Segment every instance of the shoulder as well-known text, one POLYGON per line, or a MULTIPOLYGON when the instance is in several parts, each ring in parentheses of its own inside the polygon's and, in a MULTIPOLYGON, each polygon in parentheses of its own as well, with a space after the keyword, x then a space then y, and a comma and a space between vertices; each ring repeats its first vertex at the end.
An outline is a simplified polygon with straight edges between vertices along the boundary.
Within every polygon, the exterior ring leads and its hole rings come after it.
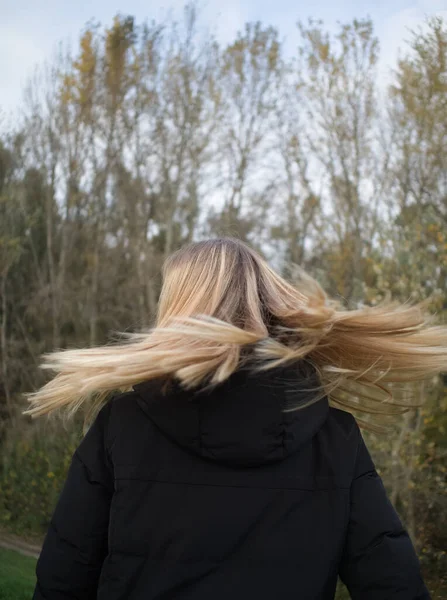
POLYGON ((131 413, 137 409, 138 405, 137 401, 138 395, 135 391, 132 390, 130 391, 116 394, 111 397, 108 402, 110 412, 110 416, 115 415, 122 416, 126 414, 131 413))
POLYGON ((327 424, 335 430, 340 435, 347 440, 353 439, 356 441, 358 440, 359 430, 355 417, 350 413, 330 406, 328 415, 327 424))
POLYGON ((145 403, 136 391, 131 391, 116 395, 109 400, 108 407, 110 414, 107 437, 107 446, 108 454, 113 465, 128 465, 138 463, 150 454, 153 458, 159 453, 161 436, 152 420, 145 410, 145 403))
POLYGON ((340 473, 344 473, 350 476, 353 474, 359 444, 360 434, 360 429, 353 415, 346 411, 330 407, 328 413, 327 419, 317 435, 315 441, 318 446, 318 451, 324 456, 327 463, 331 465, 334 471, 340 473))
POLYGON ((121 432, 136 429, 136 425, 141 421, 144 414, 138 402, 138 394, 132 390, 128 392, 118 393, 110 398, 102 410, 108 415, 105 418, 107 422, 106 427, 107 447, 111 449, 121 432))

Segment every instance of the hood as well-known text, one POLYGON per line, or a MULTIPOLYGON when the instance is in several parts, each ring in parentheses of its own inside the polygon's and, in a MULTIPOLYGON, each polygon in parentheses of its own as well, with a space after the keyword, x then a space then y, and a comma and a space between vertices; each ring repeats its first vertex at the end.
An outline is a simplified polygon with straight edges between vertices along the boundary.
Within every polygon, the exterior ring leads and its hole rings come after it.
POLYGON ((298 363, 255 373, 246 368, 240 368, 225 381, 211 388, 197 388, 192 391, 182 389, 178 380, 172 380, 165 392, 161 380, 154 380, 138 384, 132 387, 138 395, 138 403, 153 422, 166 436, 184 448, 204 458, 235 466, 254 466, 282 460, 299 449, 315 435, 326 420, 329 408, 326 396, 300 410, 284 413, 284 409, 306 404, 318 397, 314 388, 321 384, 315 369, 310 362, 302 360, 298 363))

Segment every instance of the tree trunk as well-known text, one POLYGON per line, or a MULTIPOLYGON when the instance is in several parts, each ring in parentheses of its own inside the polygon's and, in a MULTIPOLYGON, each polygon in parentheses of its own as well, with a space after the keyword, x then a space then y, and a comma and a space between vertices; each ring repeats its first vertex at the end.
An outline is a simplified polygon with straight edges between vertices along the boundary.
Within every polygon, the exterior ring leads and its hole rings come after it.
POLYGON ((6 271, 2 276, 1 285, 2 307, 1 339, 0 341, 1 347, 1 355, 2 377, 7 409, 9 417, 13 422, 14 414, 8 378, 8 364, 7 341, 7 325, 8 321, 7 304, 7 292, 6 288, 8 269, 6 271))

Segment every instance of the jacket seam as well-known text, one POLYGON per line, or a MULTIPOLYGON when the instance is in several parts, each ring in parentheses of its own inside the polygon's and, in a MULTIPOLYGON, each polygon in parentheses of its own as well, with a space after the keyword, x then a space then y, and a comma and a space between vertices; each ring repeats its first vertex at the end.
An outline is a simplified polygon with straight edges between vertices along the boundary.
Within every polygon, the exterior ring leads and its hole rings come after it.
POLYGON ((165 483, 175 485, 186 485, 210 487, 216 487, 250 489, 282 490, 301 491, 307 491, 312 492, 316 491, 339 490, 349 490, 350 486, 317 487, 298 487, 276 486, 248 485, 215 484, 207 483, 200 483, 188 481, 187 482, 175 480, 175 481, 148 478, 128 477, 123 477, 119 478, 116 478, 116 481, 143 481, 153 483, 165 483))

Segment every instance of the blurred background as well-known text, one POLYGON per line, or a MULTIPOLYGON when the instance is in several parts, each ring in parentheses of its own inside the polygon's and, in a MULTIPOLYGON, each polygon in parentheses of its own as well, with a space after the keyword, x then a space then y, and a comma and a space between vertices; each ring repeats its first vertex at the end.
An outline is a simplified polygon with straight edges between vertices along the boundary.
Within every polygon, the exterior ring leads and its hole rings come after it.
MULTIPOLYGON (((349 309, 391 297, 403 302, 433 297, 432 309, 444 323, 447 308, 447 0, 346 1, 343 5, 321 0, 299 9, 289 0, 236 2, 151 6, 131 0, 120 6, 103 1, 40 4, 25 0, 8 3, 2 0, 0 31, 0 311, 0 600, 30 598, 33 587, 35 558, 82 430, 80 418, 65 426, 53 419, 33 422, 20 415, 25 405, 22 394, 44 384, 46 375, 38 370, 40 354, 54 349, 104 344, 117 332, 151 326, 160 287, 160 268, 165 257, 185 242, 219 234, 234 235, 250 242, 283 274, 291 277, 290 262, 300 264, 349 309)), ((368 435, 368 443, 390 496, 415 543, 433 599, 447 598, 447 377, 439 376, 424 388, 425 407, 401 419, 394 436, 368 435)), ((339 598, 349 598, 340 586, 339 598)))

